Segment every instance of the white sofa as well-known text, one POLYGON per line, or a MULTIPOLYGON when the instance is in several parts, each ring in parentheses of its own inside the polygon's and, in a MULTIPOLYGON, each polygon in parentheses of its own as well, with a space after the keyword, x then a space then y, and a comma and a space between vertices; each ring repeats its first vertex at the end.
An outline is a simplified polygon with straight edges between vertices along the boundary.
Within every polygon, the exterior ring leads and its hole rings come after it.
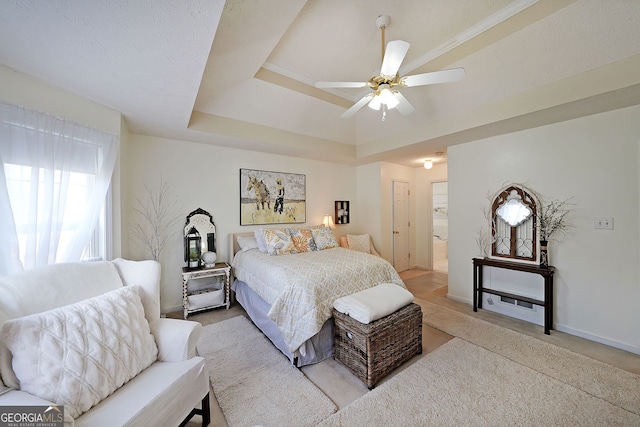
MULTIPOLYGON (((126 294, 137 310, 125 309, 138 312, 138 326, 134 327, 134 333, 147 333, 145 342, 158 350, 147 358, 151 364, 97 403, 73 419, 65 407, 65 426, 111 427, 116 426, 178 426, 196 413, 202 415, 204 427, 209 424, 209 382, 203 358, 196 355, 195 347, 202 328, 198 322, 161 318, 159 293, 160 264, 154 261, 132 261, 118 259, 111 261, 59 264, 36 269, 12 276, 0 277, 0 326, 5 326, 0 334, 0 373, 4 385, 12 390, 0 394, 0 406, 19 406, 60 405, 37 396, 45 387, 40 386, 33 394, 20 389, 20 377, 24 386, 27 382, 24 364, 26 360, 14 345, 16 336, 19 340, 30 334, 19 328, 13 337, 7 334, 11 325, 35 318, 49 322, 52 313, 65 313, 69 307, 81 307, 115 295, 117 305, 119 296, 126 294), (14 349, 15 358, 9 348, 14 349)), ((48 346, 62 353, 66 344, 55 338, 44 346, 44 356, 50 358, 48 346)), ((128 314, 113 316, 116 323, 130 323, 128 314)), ((119 338, 119 343, 137 343, 141 340, 119 338)), ((58 328, 65 331, 69 323, 64 317, 58 328)), ((95 322, 97 328, 109 330, 102 322, 95 322)), ((107 366, 98 365, 97 370, 108 370, 107 366)), ((47 325, 42 331, 49 333, 48 329, 56 329, 47 325)), ((51 386, 62 387, 62 383, 51 386)))

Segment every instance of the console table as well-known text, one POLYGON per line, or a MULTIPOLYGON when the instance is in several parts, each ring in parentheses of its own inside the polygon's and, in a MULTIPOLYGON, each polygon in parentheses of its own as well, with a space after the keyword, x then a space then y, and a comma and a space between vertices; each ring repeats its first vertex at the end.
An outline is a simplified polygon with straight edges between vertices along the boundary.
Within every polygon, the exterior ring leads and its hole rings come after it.
POLYGON ((545 334, 549 335, 552 328, 553 312, 553 277, 555 268, 551 266, 544 268, 537 265, 504 261, 500 260, 485 258, 473 258, 473 263, 474 269, 473 276, 474 284, 473 307, 475 313, 478 308, 482 309, 482 293, 488 293, 527 302, 539 306, 543 306, 545 310, 544 317, 544 328, 545 334), (483 283, 483 266, 526 272, 541 275, 544 279, 544 300, 539 300, 493 289, 484 288, 483 283))

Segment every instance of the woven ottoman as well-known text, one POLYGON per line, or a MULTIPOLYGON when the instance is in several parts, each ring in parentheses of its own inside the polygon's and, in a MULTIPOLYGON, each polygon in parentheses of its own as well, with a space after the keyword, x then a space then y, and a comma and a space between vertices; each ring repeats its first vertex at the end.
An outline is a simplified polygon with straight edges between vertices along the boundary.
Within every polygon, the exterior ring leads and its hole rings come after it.
POLYGON ((334 309, 333 314, 335 322, 334 333, 334 358, 340 362, 348 368, 371 389, 387 374, 415 355, 422 353, 422 315, 421 308, 417 303, 412 303, 391 314, 368 324, 364 324, 334 309))

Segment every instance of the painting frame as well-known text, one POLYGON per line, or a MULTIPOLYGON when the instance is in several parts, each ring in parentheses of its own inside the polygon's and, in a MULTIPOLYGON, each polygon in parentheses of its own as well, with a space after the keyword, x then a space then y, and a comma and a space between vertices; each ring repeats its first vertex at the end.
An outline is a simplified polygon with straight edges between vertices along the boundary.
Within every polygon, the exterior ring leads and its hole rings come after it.
POLYGON ((306 222, 306 175, 302 174, 261 170, 257 169, 240 168, 240 225, 298 224, 306 222))

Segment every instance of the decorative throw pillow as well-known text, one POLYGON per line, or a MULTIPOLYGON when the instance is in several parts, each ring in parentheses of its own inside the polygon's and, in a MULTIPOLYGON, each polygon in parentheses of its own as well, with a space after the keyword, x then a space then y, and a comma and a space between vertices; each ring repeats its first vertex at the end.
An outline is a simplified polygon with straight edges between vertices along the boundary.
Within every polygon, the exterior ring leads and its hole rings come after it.
POLYGON ((3 339, 13 356, 13 368, 22 390, 65 407, 69 414, 76 418, 97 404, 154 362, 157 358, 157 347, 148 323, 144 316, 144 310, 136 287, 128 286, 70 305, 48 311, 6 321, 2 329, 3 339))
POLYGON ((370 237, 367 233, 362 235, 347 235, 348 247, 354 250, 367 253, 371 253, 370 241, 370 237))
POLYGON ((238 244, 240 247, 242 251, 246 251, 259 248, 257 240, 254 236, 238 236, 237 239, 238 244))
POLYGON ((316 246, 313 237, 311 229, 307 228, 299 229, 292 228, 288 230, 297 252, 300 253, 312 251, 316 251, 316 246))
POLYGON ((320 228, 314 228, 310 231, 312 231, 313 238, 315 242, 317 250, 322 250, 331 248, 335 248, 339 246, 333 234, 331 229, 327 227, 322 227, 320 228))
POLYGON ((254 232, 254 236, 256 239, 258 245, 258 249, 262 252, 266 253, 267 252, 266 241, 265 243, 264 233, 263 235, 264 230, 263 229, 259 229, 255 231, 254 232))
POLYGON ((266 244, 268 255, 279 255, 297 253, 296 248, 288 232, 284 229, 264 229, 263 234, 266 244))

